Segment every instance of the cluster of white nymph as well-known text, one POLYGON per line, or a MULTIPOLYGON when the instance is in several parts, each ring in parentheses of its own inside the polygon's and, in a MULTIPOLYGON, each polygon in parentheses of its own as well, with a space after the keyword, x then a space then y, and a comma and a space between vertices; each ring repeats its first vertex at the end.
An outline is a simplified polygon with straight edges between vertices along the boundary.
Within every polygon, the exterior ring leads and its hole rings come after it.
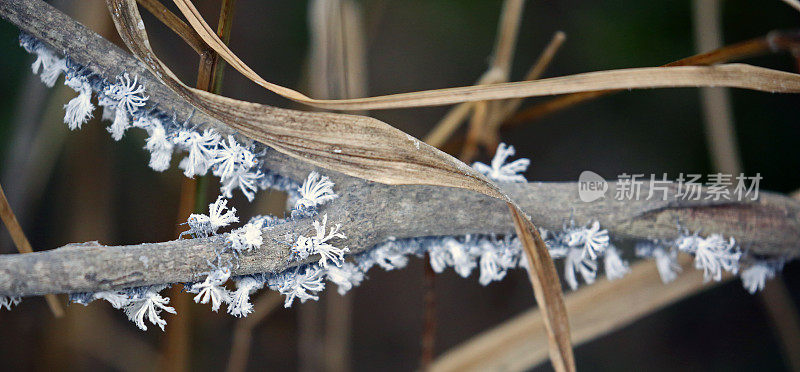
POLYGON ((0 295, 0 309, 5 308, 7 309, 5 310, 11 310, 12 306, 16 306, 17 305, 21 302, 21 298, 19 297, 13 297, 4 295, 0 295))
POLYGON ((224 139, 212 129, 207 129, 201 132, 190 129, 181 129, 175 136, 175 144, 188 152, 188 156, 181 161, 179 166, 187 177, 202 176, 207 174, 210 169, 212 174, 220 178, 222 195, 228 198, 232 197, 232 191, 238 188, 252 202, 259 187, 259 182, 264 176, 263 172, 257 167, 258 163, 257 157, 250 146, 243 146, 231 135, 224 139))
POLYGON ((296 208, 301 209, 305 209, 314 208, 330 201, 338 197, 338 195, 333 191, 334 183, 326 176, 321 176, 318 172, 312 171, 299 189, 299 198, 295 204, 296 208))
POLYGON ((370 270, 373 266, 377 265, 387 271, 404 268, 408 264, 408 259, 407 255, 417 253, 417 247, 413 244, 414 240, 398 240, 393 237, 389 237, 385 242, 379 244, 371 249, 357 255, 355 259, 359 269, 365 273, 370 270))
MULTIPOLYGON (((292 269, 274 275, 264 274, 245 276, 234 279, 237 289, 229 298, 228 313, 242 318, 252 312, 253 306, 250 302, 250 295, 268 283, 270 287, 286 296, 285 306, 289 308, 296 298, 302 301, 319 299, 315 294, 323 289, 325 278, 339 285, 341 294, 363 281, 363 273, 356 268, 354 264, 345 261, 345 254, 349 251, 347 247, 339 248, 332 244, 333 240, 346 239, 345 235, 339 231, 342 225, 338 224, 327 230, 328 217, 326 213, 321 220, 314 220, 312 224, 315 234, 311 236, 298 236, 292 243, 291 248, 294 258, 305 259, 312 255, 319 255, 320 259, 314 264, 292 269)), ((330 179, 312 171, 299 189, 299 198, 294 204, 290 219, 315 216, 317 207, 335 198, 334 184, 330 179)), ((269 216, 255 216, 244 226, 230 232, 226 239, 232 252, 237 255, 261 246, 263 242, 261 228, 283 223, 287 220, 269 216)))
POLYGON ((71 88, 79 95, 64 105, 65 111, 64 123, 67 124, 70 130, 80 129, 82 125, 86 123, 92 118, 95 107, 91 102, 92 92, 92 88, 87 78, 76 73, 72 72, 67 72, 64 84, 71 88))
POLYGON ((177 132, 175 139, 176 144, 187 151, 189 155, 180 162, 179 167, 184 170, 184 175, 187 177, 202 176, 206 174, 213 163, 217 147, 221 139, 220 135, 211 129, 207 129, 201 132, 189 129, 184 129, 177 132))
POLYGON ((252 220, 243 226, 243 227, 233 230, 228 234, 227 239, 233 251, 237 254, 246 251, 255 249, 259 247, 263 244, 263 240, 261 228, 264 224, 262 221, 256 220, 255 221, 251 219, 252 220))
POLYGON ((163 332, 166 322, 161 316, 161 312, 165 311, 172 314, 176 314, 175 309, 167 305, 171 300, 167 297, 162 296, 158 293, 166 288, 166 285, 149 286, 90 293, 74 293, 70 295, 70 302, 86 305, 93 300, 106 300, 113 308, 123 310, 127 317, 132 322, 141 330, 148 330, 144 320, 148 320, 151 324, 157 325, 163 332))
POLYGON ((507 236, 503 239, 498 239, 494 236, 487 239, 479 239, 477 246, 480 252, 479 263, 480 272, 479 283, 484 286, 494 281, 499 281, 505 278, 507 271, 516 267, 520 257, 520 251, 519 242, 514 239, 510 236, 507 236))
MULTIPOLYGON (((515 236, 471 235, 459 237, 390 238, 370 249, 351 256, 349 249, 338 244, 345 237, 339 224, 328 227, 328 214, 312 222, 313 232, 309 235, 288 234, 284 240, 291 247, 292 259, 306 260, 315 254, 320 258, 311 264, 295 261, 290 269, 277 273, 262 273, 231 278, 234 262, 223 264, 222 259, 228 252, 235 260, 260 248, 265 240, 261 230, 291 220, 306 221, 317 216, 319 207, 338 197, 331 179, 316 172, 310 172, 302 185, 269 171, 260 160, 267 149, 262 145, 210 129, 201 129, 190 124, 190 118, 181 123, 169 112, 159 110, 151 103, 138 77, 123 73, 111 82, 66 58, 60 58, 50 49, 29 35, 20 35, 20 44, 37 57, 31 68, 51 88, 61 74, 65 74, 65 84, 78 94, 65 105, 64 121, 70 129, 79 129, 93 117, 92 93, 98 97, 97 105, 103 108, 102 118, 112 122, 108 129, 115 140, 120 140, 129 128, 140 128, 148 133, 144 147, 151 154, 149 166, 157 171, 168 170, 175 151, 187 152, 178 165, 186 177, 204 176, 210 173, 220 178, 220 197, 210 205, 208 214, 192 214, 187 221, 190 234, 197 238, 209 238, 223 246, 212 269, 201 282, 186 284, 196 302, 210 304, 213 311, 228 303, 227 313, 242 318, 254 310, 249 296, 266 285, 286 296, 284 306, 289 307, 296 301, 317 300, 326 280, 337 285, 341 295, 362 283, 368 270, 377 266, 389 271, 405 267, 411 255, 422 257, 429 254, 429 263, 436 273, 451 267, 460 276, 467 278, 477 269, 481 285, 504 279, 509 269, 528 266, 519 241, 515 236), (290 193, 291 216, 284 219, 256 216, 243 226, 222 234, 220 230, 239 222, 235 208, 228 208, 228 200, 237 188, 251 202, 259 189, 275 188, 290 193), (232 292, 225 287, 229 279, 236 283, 236 289, 232 292)), ((577 289, 579 276, 587 283, 595 282, 601 257, 607 278, 612 280, 624 277, 630 269, 620 250, 612 245, 607 231, 596 221, 577 227, 571 222, 560 231, 541 231, 552 259, 564 259, 564 278, 571 289, 577 289)), ((733 240, 714 233, 705 238, 683 232, 676 240, 637 244, 636 255, 654 258, 663 282, 673 281, 680 270, 677 260, 678 251, 695 255, 695 267, 703 270, 706 279, 720 280, 722 271, 736 273, 743 254, 733 240)), ((166 286, 148 286, 91 293, 70 294, 71 301, 84 304, 97 299, 105 300, 115 308, 124 310, 129 319, 144 331, 146 320, 164 330, 163 312, 176 313, 168 304, 170 299, 159 294, 166 286)), ((515 147, 500 143, 490 164, 474 163, 472 167, 492 180, 499 182, 527 182, 524 173, 530 164, 528 159, 509 160, 515 153, 515 147)), ((782 268, 783 262, 751 260, 742 266, 741 277, 745 288, 752 293, 758 290, 782 268)), ((0 295, 0 306, 8 309, 19 302, 19 298, 0 295)))
POLYGON ((228 307, 228 313, 237 317, 245 317, 252 312, 254 307, 250 302, 250 295, 260 289, 264 286, 264 280, 253 276, 243 276, 235 280, 236 286, 236 290, 231 296, 230 303, 228 307))
POLYGON ((338 292, 340 295, 344 295, 353 288, 361 284, 365 277, 364 273, 359 268, 357 265, 351 262, 344 262, 341 267, 332 265, 327 267, 326 272, 326 276, 329 281, 338 285, 338 292))
POLYGON ((252 201, 258 188, 258 180, 264 175, 258 170, 253 171, 257 164, 256 156, 249 148, 242 146, 236 141, 234 137, 229 135, 227 143, 223 140, 219 145, 212 160, 212 171, 214 175, 220 177, 222 185, 221 190, 224 196, 230 198, 234 189, 239 188, 247 198, 248 200, 252 201))
POLYGON ((473 163, 472 167, 492 180, 499 182, 527 182, 525 176, 521 174, 525 172, 530 164, 530 160, 525 158, 518 159, 510 163, 506 163, 507 159, 515 154, 515 150, 513 146, 508 146, 504 143, 500 143, 491 162, 491 166, 480 162, 473 163))
POLYGON ((111 125, 107 128, 114 140, 120 140, 129 128, 145 129, 148 136, 144 148, 151 153, 150 167, 157 171, 163 171, 169 168, 174 150, 188 151, 188 156, 179 163, 187 178, 206 174, 210 171, 221 180, 221 193, 226 197, 232 197, 233 190, 239 189, 251 202, 259 189, 276 188, 294 193, 295 184, 260 168, 254 145, 244 146, 232 136, 224 137, 212 129, 200 130, 185 123, 181 123, 154 108, 146 109, 149 99, 144 85, 139 82, 139 77, 124 73, 116 77, 116 82, 106 81, 68 59, 59 57, 49 48, 29 35, 22 34, 19 43, 28 51, 38 56, 32 66, 34 73, 40 73, 41 80, 51 88, 61 74, 65 74, 65 84, 79 94, 65 105, 64 121, 71 130, 79 129, 92 118, 95 106, 92 102, 92 92, 97 95, 98 105, 103 108, 102 120, 111 121, 111 125))
POLYGON ((171 299, 162 296, 158 293, 167 286, 153 286, 135 289, 131 292, 123 308, 129 320, 133 322, 142 330, 148 330, 144 321, 146 317, 149 322, 158 326, 163 331, 167 322, 159 316, 162 310, 176 315, 175 309, 167 305, 171 299))
POLYGON ((107 129, 114 140, 119 141, 123 136, 126 130, 132 126, 130 117, 134 116, 139 109, 145 106, 149 97, 144 96, 145 87, 138 83, 138 77, 132 78, 126 73, 117 77, 117 84, 107 86, 103 91, 100 101, 100 105, 104 107, 104 115, 110 115, 110 111, 114 113, 112 123, 107 129))
POLYGON ((722 236, 718 234, 712 234, 705 238, 700 237, 698 234, 689 235, 683 234, 676 240, 675 244, 680 251, 689 253, 695 255, 695 268, 704 270, 704 279, 707 281, 712 279, 720 282, 723 271, 727 271, 733 274, 737 274, 739 260, 742 254, 735 242, 733 238, 727 240, 722 236))
POLYGON ((232 299, 230 292, 224 286, 230 277, 232 271, 227 267, 220 267, 207 275, 204 281, 192 284, 186 292, 198 294, 193 298, 196 303, 206 304, 211 303, 212 311, 216 312, 223 303, 230 303, 232 299))
POLYGON ((20 43, 28 52, 36 55, 36 60, 31 64, 31 69, 34 74, 40 74, 41 81, 48 87, 52 88, 62 72, 67 71, 66 60, 57 56, 52 50, 40 43, 32 41, 30 36, 25 35, 20 37, 20 43))
POLYGON ((209 214, 191 214, 186 223, 190 229, 183 234, 191 234, 197 237, 208 237, 216 234, 219 229, 239 221, 239 219, 236 215, 236 208, 227 209, 227 200, 220 195, 215 202, 209 204, 209 214))
POLYGON ((740 275, 743 286, 749 293, 754 294, 759 291, 763 290, 767 280, 775 277, 776 273, 782 270, 785 260, 779 259, 777 260, 757 260, 750 263, 747 267, 742 270, 740 275))
POLYGON ((316 234, 310 237, 300 236, 291 248, 293 253, 300 259, 305 259, 312 255, 320 255, 318 263, 322 268, 328 268, 330 263, 338 267, 344 262, 344 254, 350 250, 346 247, 340 248, 334 246, 328 242, 335 238, 342 239, 346 239, 345 235, 339 231, 341 225, 337 224, 326 234, 327 214, 325 214, 321 222, 315 220, 313 224, 316 234))
POLYGON ((677 249, 674 247, 667 248, 655 241, 639 242, 634 249, 638 257, 652 258, 655 260, 656 266, 663 283, 669 283, 675 280, 678 274, 682 269, 677 260, 677 249))
POLYGON ((453 267, 454 271, 460 276, 464 278, 469 277, 471 273, 477 266, 477 262, 476 258, 479 252, 477 247, 469 235, 463 243, 452 237, 445 237, 439 244, 435 244, 430 247, 429 254, 431 266, 434 272, 441 273, 448 266, 453 267))
POLYGON ((325 271, 321 267, 314 265, 309 265, 287 271, 273 278, 270 278, 268 282, 270 288, 278 291, 285 296, 284 307, 288 308, 291 307, 295 299, 299 299, 303 303, 309 300, 317 300, 320 298, 315 294, 325 289, 325 284, 323 280, 325 276, 325 271))
POLYGON ((149 166, 153 169, 160 172, 168 169, 174 152, 175 144, 169 137, 161 119, 153 116, 140 116, 134 122, 132 126, 143 129, 147 132, 148 136, 146 140, 145 149, 149 151, 151 155, 149 166))
POLYGON ((609 245, 604 254, 604 265, 606 276, 609 280, 621 279, 631 271, 627 262, 622 259, 620 250, 613 245, 609 245))
POLYGON ((594 221, 584 226, 575 226, 574 221, 570 220, 569 225, 565 224, 562 231, 544 231, 543 236, 548 247, 549 252, 552 258, 564 258, 564 275, 567 283, 573 291, 578 288, 577 274, 579 274, 587 284, 592 284, 596 280, 598 265, 597 258, 604 256, 604 265, 606 269, 608 279, 613 280, 623 277, 629 270, 627 264, 621 257, 618 250, 610 245, 610 240, 607 230, 601 228, 598 221, 594 221))

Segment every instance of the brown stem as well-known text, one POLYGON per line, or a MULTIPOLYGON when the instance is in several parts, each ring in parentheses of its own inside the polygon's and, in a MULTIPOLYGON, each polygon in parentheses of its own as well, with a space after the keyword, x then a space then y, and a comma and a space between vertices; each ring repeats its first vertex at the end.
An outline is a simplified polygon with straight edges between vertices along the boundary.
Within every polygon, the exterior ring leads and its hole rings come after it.
MULTIPOLYGON (((233 16, 236 0, 223 0, 220 11, 220 15, 218 24, 217 33, 225 44, 229 43, 231 33, 233 16)), ((215 52, 213 61, 214 63, 212 69, 213 73, 211 81, 211 92, 218 94, 220 94, 222 90, 222 84, 225 67, 225 62, 219 59, 218 55, 215 52)))
POLYGON ((189 26, 157 0, 137 0, 137 2, 151 13, 160 21, 174 32, 199 54, 202 55, 212 51, 197 33, 189 26))
MULTIPOLYGON (((159 370, 184 371, 188 370, 191 349, 190 344, 189 330, 191 326, 191 307, 190 296, 183 292, 180 286, 172 286, 168 295, 172 300, 172 305, 180 314, 171 321, 165 335, 159 361, 159 370)), ((186 229, 183 224, 194 210, 196 194, 196 178, 183 178, 181 188, 176 225, 176 238, 186 229)))
MULTIPOLYGON (((21 227, 9 204, 2 187, 0 184, 0 217, 8 230, 15 245, 20 253, 33 253, 32 247, 21 227)), ((65 313, 57 298, 54 294, 49 294, 45 296, 48 305, 51 311, 56 318, 63 317, 65 313)))
MULTIPOLYGON (((170 330, 166 333, 160 364, 162 370, 185 371, 189 369, 189 362, 191 350, 189 333, 191 326, 191 307, 190 296, 185 293, 177 286, 170 289, 170 297, 174 299, 174 308, 181 314, 171 324, 170 330)), ((220 94, 224 62, 220 62, 217 54, 210 49, 202 51, 197 50, 200 54, 196 88, 220 94)), ((180 199, 177 220, 177 238, 184 230, 183 224, 192 212, 198 212, 199 206, 205 206, 205 187, 198 187, 198 180, 194 178, 184 178, 181 187, 180 199)), ((193 44, 182 35, 179 26, 187 26, 156 0, 137 0, 188 42, 193 44)), ((218 33, 225 42, 229 41, 232 23, 233 7, 236 0, 224 0, 221 6, 218 33)), ((193 36, 197 35, 191 30, 193 36)))

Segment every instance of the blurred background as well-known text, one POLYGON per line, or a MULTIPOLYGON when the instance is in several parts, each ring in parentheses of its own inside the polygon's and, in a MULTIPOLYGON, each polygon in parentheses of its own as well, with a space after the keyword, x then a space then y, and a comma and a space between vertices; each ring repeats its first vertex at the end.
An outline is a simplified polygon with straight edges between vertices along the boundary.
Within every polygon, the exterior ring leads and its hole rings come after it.
MULTIPOLYGON (((134 131, 115 143, 97 119, 70 133, 63 123, 63 106, 74 94, 60 83, 48 90, 29 70, 34 58, 18 46, 18 29, 2 20, 0 34, 0 180, 35 250, 47 250, 69 243, 95 240, 111 245, 174 240, 182 176, 176 165, 162 174, 150 170, 141 132, 134 131)), ((614 180, 620 173, 713 173, 699 89, 634 90, 608 96, 502 130, 499 137, 517 148, 517 156, 531 158, 528 181, 575 181, 584 169, 614 180)), ((167 333, 154 329, 142 333, 106 303, 68 306, 66 317, 55 320, 42 298, 28 298, 12 311, 0 311, 0 370, 121 370, 166 369, 219 370, 227 367, 238 319, 186 301, 190 294, 175 294, 173 302, 182 301, 178 316, 167 315, 167 333)), ((576 347, 577 366, 584 370, 791 370, 786 351, 800 348, 796 338, 783 342, 769 314, 765 296, 748 294, 737 279, 681 300, 619 330, 576 347)), ((355 2, 361 17, 365 51, 362 94, 376 95, 473 84, 488 68, 502 5, 500 0, 364 0, 355 2)), ((567 38, 543 77, 617 68, 656 66, 696 54, 692 1, 595 0, 526 1, 510 78, 520 81, 556 31, 565 31, 567 38)), ((415 370, 420 364, 425 284, 423 259, 412 259, 407 269, 389 272, 373 269, 367 281, 347 294, 349 362, 353 370, 415 370)), ((229 46, 266 80, 307 92, 314 86, 310 63, 309 2, 237 0, 229 46)), ((761 189, 789 193, 800 188, 800 127, 797 123, 798 96, 730 90, 731 111, 744 172, 762 174, 761 189)), ((536 305, 525 272, 513 270, 504 281, 481 287, 475 275, 463 280, 451 270, 435 277, 436 325, 436 355, 536 305)), ((328 289, 319 303, 277 309, 252 326, 247 368, 255 370, 319 370, 321 337, 337 291, 328 289)), ((773 30, 800 28, 800 13, 780 1, 722 1, 721 25, 724 44, 762 36, 773 30)), ((193 84, 197 75, 197 54, 148 13, 142 11, 156 52, 185 82, 193 84)), ((445 107, 370 112, 373 116, 422 139, 449 109, 445 107)), ((59 1, 51 3, 102 35, 119 43, 103 1, 59 1)), ((221 91, 227 96, 296 109, 306 109, 268 92, 228 68, 221 91)), ((800 265, 790 262, 779 279, 785 303, 777 305, 796 321, 800 290, 800 265)), ((233 203, 243 218, 262 213, 282 214, 283 194, 263 191, 253 203, 237 197, 233 203)), ((745 60, 756 65, 797 72, 797 63, 791 55, 779 52, 745 60)), ((214 27, 221 1, 196 1, 196 5, 214 27)), ((467 128, 465 124, 444 148, 458 156, 467 128)), ((16 252, 4 228, 0 235, 2 253, 16 252)), ((481 148, 473 159, 487 162, 492 152, 481 148)), ((526 99, 521 110, 545 99, 526 99)), ((212 200, 218 186, 212 181, 207 198, 212 200)), ((547 362, 535 370, 551 370, 547 362)), ((627 249, 625 259, 635 260, 627 249)))

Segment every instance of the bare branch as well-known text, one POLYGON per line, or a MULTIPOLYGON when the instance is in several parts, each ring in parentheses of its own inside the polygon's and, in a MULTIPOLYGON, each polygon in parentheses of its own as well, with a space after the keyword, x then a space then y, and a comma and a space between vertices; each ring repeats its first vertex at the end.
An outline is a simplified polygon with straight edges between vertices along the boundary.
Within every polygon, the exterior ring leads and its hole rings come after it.
MULTIPOLYGON (((559 229, 571 214, 579 224, 596 218, 616 240, 677 237, 676 220, 691 230, 718 233, 735 238, 742 247, 758 254, 798 256, 800 236, 800 203, 779 194, 762 193, 758 202, 725 203, 701 201, 661 200, 620 201, 608 199, 585 203, 578 200, 576 183, 531 183, 527 184, 508 184, 503 187, 542 228, 559 229)), ((223 242, 210 239, 192 239, 150 244, 109 247, 96 243, 73 244, 54 250, 21 255, 0 255, 0 293, 23 295, 104 290, 153 284, 197 281, 208 270, 207 261, 215 257, 215 250, 221 250, 223 242)), ((488 233, 506 234, 515 232, 504 203, 479 194, 461 190, 427 186, 389 186, 341 177, 336 190, 343 196, 329 203, 321 212, 328 214, 329 223, 341 223, 343 232, 348 236, 347 244, 353 254, 363 251, 391 237, 400 238, 488 233)), ((240 257, 239 266, 233 270, 235 275, 281 271, 301 263, 290 261, 288 234, 311 234, 313 228, 310 220, 304 218, 264 229, 264 245, 257 251, 240 257)))

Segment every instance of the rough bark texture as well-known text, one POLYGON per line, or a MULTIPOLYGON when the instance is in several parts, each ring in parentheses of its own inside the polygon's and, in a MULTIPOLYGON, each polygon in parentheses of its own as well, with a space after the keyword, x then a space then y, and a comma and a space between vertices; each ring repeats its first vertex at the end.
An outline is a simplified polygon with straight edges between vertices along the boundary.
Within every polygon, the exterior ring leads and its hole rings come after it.
MULTIPOLYGON (((538 226, 558 230, 571 215, 579 225, 597 218, 616 240, 676 237, 676 221, 689 229, 735 237, 741 246, 757 254, 793 257, 800 255, 800 203, 781 195, 762 192, 758 202, 727 202, 668 200, 613 200, 614 183, 609 185, 609 197, 590 203, 579 201, 576 183, 529 183, 502 185, 511 198, 516 200, 538 226)), ((213 239, 192 239, 160 243, 110 247, 95 242, 69 245, 51 251, 0 256, 0 294, 25 295, 103 290, 153 284, 196 281, 209 269, 207 264, 222 247, 221 241, 213 239)), ((390 237, 400 238, 478 233, 514 233, 514 228, 505 203, 473 192, 441 187, 421 186, 389 186, 360 180, 329 171, 323 171, 337 182, 336 191, 342 196, 323 207, 321 213, 328 213, 329 224, 342 224, 342 230, 348 237, 345 243, 353 253, 361 252, 390 237)), ((232 132, 224 124, 203 114, 164 87, 133 57, 45 3, 9 0, 0 2, 0 16, 110 81, 124 71, 137 76, 148 89, 149 103, 182 119, 192 115, 191 123, 212 127, 222 133, 232 132)), ((289 246, 297 235, 310 235, 313 230, 310 218, 264 229, 264 245, 256 251, 240 256, 234 275, 281 271, 299 263, 289 261, 289 246)), ((278 173, 300 181, 315 167, 269 150, 264 157, 264 165, 278 173)), ((275 108, 276 112, 283 112, 303 116, 301 112, 275 108)))
MULTIPOLYGON (((506 189, 542 228, 558 229, 571 214, 579 224, 596 218, 615 240, 661 238, 675 238, 677 221, 692 230, 718 233, 736 238, 742 247, 759 254, 797 256, 800 237, 799 203, 782 195, 763 193, 758 202, 715 204, 679 201, 620 201, 609 199, 588 203, 579 201, 576 183, 531 183, 504 185, 506 189)), ((160 243, 110 247, 95 243, 73 244, 50 251, 0 256, 0 293, 23 295, 102 290, 161 283, 186 282, 200 279, 222 244, 214 239, 189 239, 160 243)), ((460 235, 472 233, 514 233, 514 228, 503 202, 471 192, 431 186, 390 186, 341 178, 335 189, 342 195, 323 208, 322 213, 328 214, 329 224, 340 223, 348 238, 345 242, 353 253, 361 252, 391 237, 400 238, 427 236, 460 235)), ((289 260, 289 246, 297 235, 312 235, 311 219, 302 219, 264 229, 264 245, 256 251, 241 255, 234 273, 238 275, 260 272, 277 272, 298 264, 289 260)))

